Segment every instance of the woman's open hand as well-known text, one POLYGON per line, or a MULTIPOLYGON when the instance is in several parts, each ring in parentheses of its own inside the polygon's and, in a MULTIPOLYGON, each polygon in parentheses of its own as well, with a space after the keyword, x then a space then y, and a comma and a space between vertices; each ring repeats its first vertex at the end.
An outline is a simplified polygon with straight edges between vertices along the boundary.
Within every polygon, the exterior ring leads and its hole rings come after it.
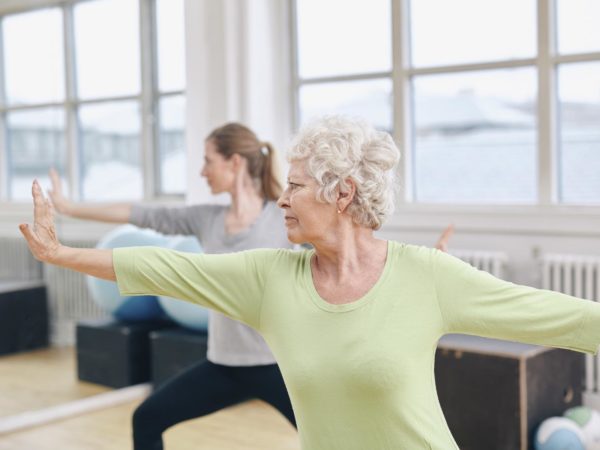
POLYGON ((52 206, 49 199, 45 198, 41 188, 36 179, 31 186, 34 206, 34 221, 33 226, 26 224, 19 224, 20 230, 24 236, 31 251, 35 258, 44 262, 54 262, 61 247, 61 245, 57 238, 54 224, 53 211, 52 206))
POLYGON ((69 215, 69 209, 71 205, 70 201, 65 197, 62 191, 62 183, 60 177, 58 173, 55 169, 50 169, 49 174, 52 186, 52 189, 48 192, 49 196, 52 201, 54 208, 60 213, 69 215))

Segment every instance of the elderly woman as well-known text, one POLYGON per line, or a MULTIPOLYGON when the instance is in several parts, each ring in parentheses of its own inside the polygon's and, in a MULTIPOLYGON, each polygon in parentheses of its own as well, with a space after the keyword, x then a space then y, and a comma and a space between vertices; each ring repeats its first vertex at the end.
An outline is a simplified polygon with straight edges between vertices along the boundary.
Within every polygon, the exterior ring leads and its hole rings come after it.
POLYGON ((302 251, 262 249, 223 255, 190 255, 157 248, 130 248, 110 250, 75 249, 62 246, 56 239, 51 214, 38 185, 34 183, 35 226, 20 225, 32 251, 38 259, 118 282, 123 295, 158 294, 182 298, 217 310, 258 330, 270 345, 281 367, 298 422, 303 450, 341 449, 457 449, 437 400, 433 369, 437 341, 444 333, 464 333, 595 352, 600 341, 600 305, 553 292, 515 285, 495 278, 437 250, 378 239, 373 235, 392 211, 393 173, 400 154, 389 135, 358 121, 333 117, 315 123, 302 130, 289 154, 290 168, 287 188, 278 203, 284 209, 288 236, 292 242, 310 242, 315 249, 302 251))

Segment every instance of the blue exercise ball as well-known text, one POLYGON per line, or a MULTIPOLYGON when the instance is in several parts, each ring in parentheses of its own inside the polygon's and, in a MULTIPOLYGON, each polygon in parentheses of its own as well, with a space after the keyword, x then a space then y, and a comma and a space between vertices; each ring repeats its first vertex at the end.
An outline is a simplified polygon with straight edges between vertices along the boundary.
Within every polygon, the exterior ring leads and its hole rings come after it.
MULTIPOLYGON (((165 313, 160 305, 156 296, 137 296, 127 297, 121 296, 116 283, 87 275, 86 282, 92 298, 96 304, 119 320, 127 322, 140 322, 166 319, 165 313)), ((116 228, 110 232, 99 241, 96 248, 105 249, 110 249, 122 247, 145 246, 154 246, 165 247, 169 241, 167 237, 151 230, 141 229, 132 225, 124 225, 116 228)))
POLYGON ((573 421, 564 417, 552 417, 542 422, 536 432, 534 446, 535 450, 586 450, 584 436, 580 427, 573 421))
MULTIPOLYGON (((168 317, 179 325, 192 330, 205 332, 208 327, 208 310, 204 307, 181 300, 170 297, 160 296, 158 300, 168 317)), ((197 239, 192 236, 181 237, 172 238, 168 244, 168 248, 183 252, 194 253, 201 253, 202 249, 197 239)))

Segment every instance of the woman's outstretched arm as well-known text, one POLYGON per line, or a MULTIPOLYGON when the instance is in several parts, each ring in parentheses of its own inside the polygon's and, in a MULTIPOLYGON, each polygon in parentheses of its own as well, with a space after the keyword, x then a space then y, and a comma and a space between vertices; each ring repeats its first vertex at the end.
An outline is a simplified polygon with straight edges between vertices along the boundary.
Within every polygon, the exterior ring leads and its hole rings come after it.
POLYGON ((77 203, 71 201, 63 194, 61 181, 59 176, 55 169, 51 169, 49 174, 53 189, 49 191, 49 195, 55 208, 58 213, 80 219, 102 221, 100 222, 119 223, 124 224, 129 222, 132 208, 132 204, 126 203, 102 204, 97 205, 77 203))
POLYGON ((56 265, 104 279, 115 281, 116 277, 113 267, 112 250, 98 249, 87 249, 73 248, 62 245, 57 238, 54 224, 53 211, 50 201, 45 197, 36 179, 32 186, 32 193, 34 208, 34 219, 33 226, 26 224, 20 224, 19 227, 34 257, 40 261, 56 265))
POLYGON ((276 250, 263 249, 236 253, 215 255, 193 254, 152 247, 134 247, 109 250, 72 248, 62 245, 56 236, 51 203, 44 196, 38 182, 34 181, 32 188, 34 207, 34 225, 21 224, 20 228, 33 254, 38 260, 111 281, 118 281, 119 290, 124 295, 164 295, 189 301, 215 310, 259 329, 265 281, 271 267, 277 264, 277 257, 287 256, 276 250))

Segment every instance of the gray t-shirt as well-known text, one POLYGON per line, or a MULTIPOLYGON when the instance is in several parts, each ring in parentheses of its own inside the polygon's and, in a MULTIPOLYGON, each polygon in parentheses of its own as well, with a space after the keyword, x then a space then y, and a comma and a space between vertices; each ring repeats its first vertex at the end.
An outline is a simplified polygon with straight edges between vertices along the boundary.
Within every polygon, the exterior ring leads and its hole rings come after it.
MULTIPOLYGON (((179 235, 193 235, 197 237, 205 252, 214 254, 229 253, 258 248, 293 248, 293 244, 288 241, 282 212, 274 201, 266 202, 259 217, 248 229, 230 236, 225 229, 225 215, 229 206, 215 205, 197 205, 178 208, 133 206, 129 223, 140 227, 153 229, 164 234, 179 235)), ((207 358, 214 363, 232 366, 247 366, 273 364, 275 360, 269 348, 261 336, 251 328, 214 311, 209 311, 208 344, 207 358)))

